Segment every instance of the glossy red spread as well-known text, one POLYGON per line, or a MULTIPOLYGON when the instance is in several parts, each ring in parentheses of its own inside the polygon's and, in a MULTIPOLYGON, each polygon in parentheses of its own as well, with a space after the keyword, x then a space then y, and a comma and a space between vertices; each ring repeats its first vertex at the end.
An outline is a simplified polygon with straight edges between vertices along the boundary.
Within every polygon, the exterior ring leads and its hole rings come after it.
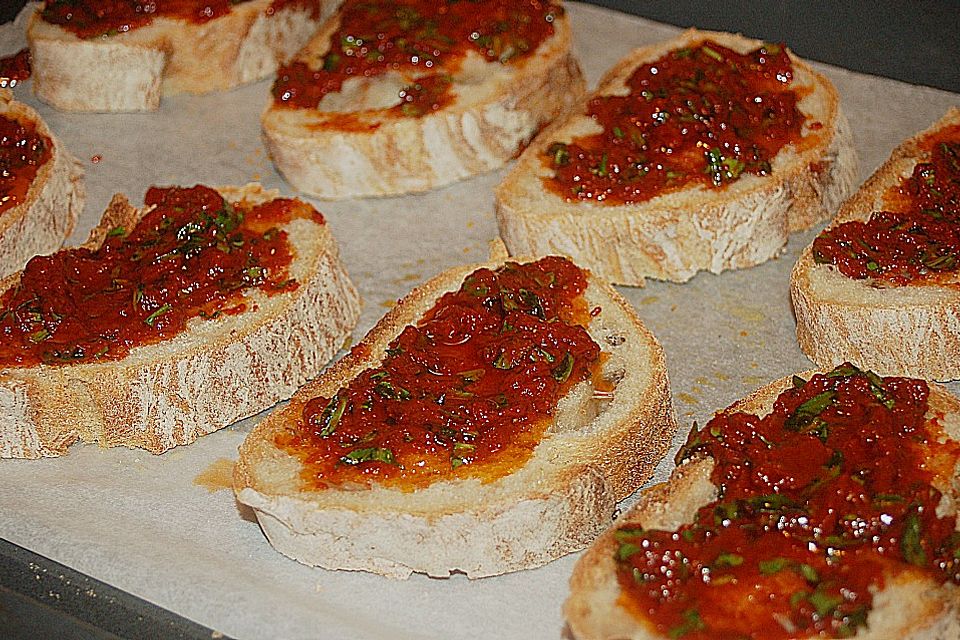
POLYGON ((582 294, 587 285, 585 274, 565 258, 549 257, 527 264, 508 263, 497 270, 481 269, 468 276, 458 291, 445 293, 417 324, 408 326, 391 342, 382 363, 359 374, 331 397, 317 397, 303 403, 301 418, 277 436, 276 444, 302 460, 306 484, 315 487, 380 484, 409 489, 440 479, 472 476, 491 481, 523 465, 537 446, 559 399, 575 384, 594 375, 601 352, 584 327, 590 319, 582 294))
POLYGON ((918 282, 934 283, 954 277, 960 266, 960 125, 952 125, 927 138, 922 146, 929 160, 915 164, 913 173, 884 195, 884 205, 889 210, 872 213, 867 221, 851 221, 826 230, 814 240, 813 257, 817 263, 835 265, 839 271, 850 278, 868 279, 895 286, 918 282))
POLYGON ((10 56, 0 57, 0 88, 12 88, 19 82, 28 79, 31 74, 31 59, 29 49, 25 48, 10 56))
MULTIPOLYGON (((101 36, 110 36, 133 30, 151 23, 157 17, 180 19, 196 23, 203 23, 229 13, 233 6, 251 0, 46 0, 41 15, 46 22, 58 25, 82 38, 91 38, 101 36)), ((266 13, 271 14, 288 5, 304 6, 310 9, 315 17, 319 14, 319 0, 273 0, 266 13)))
POLYGON ((711 480, 720 490, 720 499, 697 510, 694 522, 672 532, 623 527, 615 534, 619 542, 616 556, 622 603, 639 617, 652 622, 664 637, 690 639, 738 638, 770 640, 812 636, 849 637, 865 624, 873 603, 872 588, 882 588, 887 578, 910 571, 939 584, 952 582, 960 586, 960 534, 956 530, 956 515, 936 516, 942 493, 931 485, 934 477, 951 478, 960 456, 960 444, 937 442, 943 436, 937 420, 926 421, 929 389, 924 381, 902 378, 884 378, 845 365, 805 382, 799 378, 778 398, 771 413, 763 418, 729 410, 718 414, 701 432, 694 431, 677 459, 703 453, 716 461, 711 480))
POLYGON ((657 60, 638 67, 626 82, 630 95, 595 96, 587 104, 587 114, 604 129, 599 133, 576 138, 571 143, 555 142, 548 147, 543 160, 554 174, 544 179, 545 187, 569 201, 603 201, 615 204, 643 202, 653 197, 697 185, 720 188, 746 174, 769 175, 772 160, 784 146, 800 141, 805 117, 797 108, 798 96, 792 85, 794 68, 784 48, 769 44, 743 55, 708 40, 689 48, 674 50, 657 60))
POLYGON ((329 49, 321 61, 309 65, 300 61, 281 68, 273 88, 276 105, 314 110, 326 94, 340 91, 344 81, 353 76, 374 76, 396 70, 416 80, 400 92, 401 101, 392 110, 402 115, 416 117, 440 108, 453 98, 449 90, 451 75, 469 52, 481 55, 489 62, 507 63, 528 56, 553 33, 552 22, 563 12, 560 6, 547 0, 392 0, 381 2, 346 0, 339 13, 339 27, 330 37, 329 49))
POLYGON ((41 166, 51 158, 52 144, 50 139, 38 132, 34 123, 30 122, 23 123, 0 115, 0 214, 25 201, 28 191, 41 166))
POLYGON ((39 363, 56 364, 123 358, 133 347, 160 342, 181 333, 190 319, 240 313, 246 309, 246 294, 256 289, 270 295, 298 287, 288 274, 292 250, 281 226, 295 218, 310 218, 322 224, 322 217, 312 207, 296 200, 280 199, 260 205, 228 204, 215 190, 201 186, 190 188, 151 188, 145 196, 146 205, 156 205, 133 229, 114 227, 99 250, 81 248, 63 250, 52 255, 34 257, 26 266, 19 285, 7 291, 0 301, 0 366, 27 366, 39 363))

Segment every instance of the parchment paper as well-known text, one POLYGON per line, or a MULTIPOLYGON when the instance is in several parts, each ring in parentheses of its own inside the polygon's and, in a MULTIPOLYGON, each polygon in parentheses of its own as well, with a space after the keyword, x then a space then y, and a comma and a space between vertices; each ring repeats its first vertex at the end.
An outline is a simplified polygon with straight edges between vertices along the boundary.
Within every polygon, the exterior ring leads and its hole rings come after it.
MULTIPOLYGON (((193 481, 218 460, 233 459, 254 418, 158 457, 138 451, 77 446, 64 458, 35 461, 0 461, 0 533, 2 537, 231 636, 247 638, 557 638, 563 630, 561 607, 576 554, 539 569, 475 581, 464 578, 392 580, 366 574, 310 569, 280 555, 269 546, 249 514, 239 511, 229 490, 211 492, 193 481)), ((703 273, 684 285, 651 282, 645 289, 621 289, 664 345, 681 429, 675 449, 695 419, 702 424, 716 410, 771 380, 812 366, 797 348, 787 286, 790 268, 813 232, 793 237, 783 256, 756 268, 716 276, 703 273)), ((268 98, 268 80, 235 91, 207 96, 164 99, 159 113, 113 115, 68 114, 37 103, 27 83, 15 89, 17 98, 33 105, 86 168, 87 208, 71 242, 81 242, 114 192, 124 192, 137 203, 151 184, 237 184, 253 180, 293 193, 273 169, 261 143, 258 117, 268 98)), ((496 235, 491 191, 503 175, 500 171, 426 194, 392 199, 319 203, 337 238, 347 267, 366 303, 354 339, 359 339, 394 300, 422 281, 449 266, 485 258, 487 241, 496 235)), ((817 65, 838 87, 861 156, 861 177, 868 175, 900 140, 929 125, 951 105, 960 105, 959 95, 817 65)), ((677 29, 590 6, 570 4, 576 50, 591 84, 629 49, 675 35, 677 29)), ((22 46, 22 33, 10 25, 0 35, 0 49, 6 54, 22 46)), ((670 454, 654 477, 663 480, 672 466, 670 454)))

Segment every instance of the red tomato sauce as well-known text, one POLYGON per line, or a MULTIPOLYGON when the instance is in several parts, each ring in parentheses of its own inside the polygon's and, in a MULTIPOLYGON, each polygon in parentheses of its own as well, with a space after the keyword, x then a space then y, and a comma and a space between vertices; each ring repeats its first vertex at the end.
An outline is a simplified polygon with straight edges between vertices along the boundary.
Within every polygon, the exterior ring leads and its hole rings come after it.
POLYGON ((791 60, 783 47, 769 44, 743 55, 708 40, 693 47, 675 50, 657 60, 639 67, 627 81, 629 96, 597 96, 588 101, 587 114, 604 129, 600 133, 579 137, 569 143, 555 142, 549 146, 542 160, 554 175, 544 178, 545 187, 568 201, 592 201, 619 204, 643 202, 660 195, 699 185, 710 188, 721 188, 745 174, 770 175, 772 160, 785 145, 799 142, 806 117, 797 109, 798 95, 792 87, 793 69, 791 60))
POLYGON ((34 123, 29 122, 23 123, 0 115, 0 214, 24 202, 29 189, 41 167, 51 158, 52 150, 51 140, 37 131, 34 123))
POLYGON ((481 269, 468 276, 458 291, 445 293, 417 324, 407 326, 390 344, 382 363, 364 371, 330 397, 316 397, 304 403, 300 420, 278 435, 276 444, 301 460, 304 466, 303 478, 309 487, 379 484, 409 490, 441 479, 476 477, 491 481, 523 465, 537 446, 559 399, 574 385, 597 374, 601 351, 585 329, 591 318, 582 294, 588 284, 584 273, 565 258, 549 257, 527 264, 508 263, 497 270, 481 269))
MULTIPOLYGON (((228 14, 233 6, 251 0, 46 0, 41 15, 46 22, 58 25, 82 38, 90 38, 115 35, 133 30, 149 24, 158 17, 179 19, 200 24, 228 14)), ((292 5, 308 7, 314 17, 319 16, 319 0, 273 0, 266 13, 271 14, 286 6, 292 5)))
POLYGON ((29 50, 25 48, 10 56, 0 57, 0 88, 11 88, 17 85, 19 82, 30 78, 32 69, 31 66, 31 58, 29 50))
POLYGON ((650 620, 664 637, 691 639, 735 638, 778 639, 813 636, 850 637, 865 624, 873 603, 872 588, 881 589, 887 577, 915 571, 939 583, 960 583, 960 534, 956 530, 956 515, 940 518, 935 514, 942 495, 931 483, 935 476, 950 478, 960 457, 960 445, 955 442, 941 443, 938 420, 927 421, 929 387, 924 381, 904 378, 882 378, 846 364, 806 381, 795 377, 794 386, 778 396, 772 413, 762 418, 729 410, 717 414, 702 431, 693 431, 678 460, 702 453, 716 460, 711 480, 719 489, 720 499, 699 509, 693 522, 674 532, 623 527, 615 533, 619 543, 616 558, 622 603, 642 619, 650 620))
POLYGON ((926 282, 931 284, 950 280, 960 268, 960 125, 953 125, 928 138, 923 146, 929 161, 916 163, 912 173, 885 194, 884 204, 889 210, 872 213, 868 221, 849 221, 824 231, 814 240, 813 257, 817 263, 834 265, 845 276, 856 279, 871 279, 892 286, 926 282))
POLYGON ((19 285, 7 290, 0 299, 0 365, 10 367, 122 359, 134 347, 156 343, 178 336, 192 318, 211 318, 245 311, 248 303, 247 294, 256 289, 269 296, 299 287, 288 275, 293 252, 281 225, 301 216, 322 223, 322 217, 312 207, 296 200, 279 199, 260 205, 228 204, 216 190, 201 186, 189 188, 150 188, 144 202, 155 207, 132 228, 114 227, 100 249, 75 248, 33 258, 24 269, 19 285))
POLYGON ((331 35, 329 50, 315 66, 298 60, 280 69, 273 90, 275 105, 315 110, 325 95, 340 91, 344 81, 353 76, 371 77, 393 71, 417 75, 415 83, 401 91, 399 104, 390 109, 400 115, 418 117, 440 108, 452 100, 450 75, 470 51, 489 61, 506 64, 525 58, 553 33, 552 21, 564 11, 559 5, 543 0, 397 0, 382 2, 349 0, 340 8, 338 29, 331 35))

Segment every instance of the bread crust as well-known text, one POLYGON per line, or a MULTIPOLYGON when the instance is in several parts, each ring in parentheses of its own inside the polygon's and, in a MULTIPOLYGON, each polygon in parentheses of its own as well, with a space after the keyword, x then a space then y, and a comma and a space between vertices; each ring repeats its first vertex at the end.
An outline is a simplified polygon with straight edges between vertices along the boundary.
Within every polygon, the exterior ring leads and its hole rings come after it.
MULTIPOLYGON (((656 640, 662 638, 648 621, 641 620, 618 604, 621 591, 616 578, 615 552, 619 545, 613 533, 621 526, 637 525, 647 528, 671 530, 693 521, 698 509, 716 498, 718 489, 709 481, 714 462, 712 458, 698 455, 677 467, 666 482, 645 490, 636 504, 602 535, 578 561, 570 580, 570 593, 562 608, 573 638, 580 640, 656 640)), ((874 605, 867 619, 867 626, 861 627, 855 637, 860 640, 953 640, 960 636, 960 590, 953 584, 936 585, 918 573, 908 572, 892 580, 888 579, 884 589, 875 593, 874 605)), ((792 385, 792 376, 788 376, 767 385, 732 405, 726 412, 743 412, 761 415, 769 413, 777 396, 792 385)), ((930 416, 941 412, 949 418, 944 421, 948 438, 960 440, 960 400, 941 387, 930 385, 930 416)), ((959 531, 960 513, 956 512, 956 500, 960 493, 960 469, 956 469, 953 477, 940 488, 952 496, 959 531)), ((816 371, 808 371, 798 375, 808 380, 816 371)))
MULTIPOLYGON (((960 379, 960 294, 955 283, 944 285, 911 285, 881 288, 844 276, 831 265, 815 264, 812 243, 801 254, 791 276, 790 291, 797 322, 797 337, 801 349, 817 365, 826 368, 848 361, 885 375, 901 375, 943 381, 960 379)), ((915 165, 930 157, 922 148, 923 140, 943 128, 960 122, 960 109, 952 108, 930 128, 901 143, 885 162, 841 208, 831 226, 854 220, 867 220, 872 212, 884 209, 883 194, 888 188, 911 174, 915 165)))
POLYGON ((0 90, 0 115, 16 121, 34 123, 38 133, 48 138, 51 144, 51 155, 48 161, 40 166, 23 202, 0 214, 0 279, 20 270, 32 256, 52 252, 59 248, 72 231, 85 201, 82 166, 62 145, 35 111, 26 105, 14 100, 9 90, 0 90))
MULTIPOLYGON (((337 246, 327 226, 297 219, 287 227, 295 256, 290 273, 301 284, 295 291, 271 296, 253 296, 250 311, 210 320, 191 319, 185 331, 168 341, 135 348, 121 360, 58 366, 41 366, 0 369, 0 457, 33 458, 62 455, 78 439, 104 447, 125 446, 161 453, 265 409, 286 398, 324 366, 350 334, 359 316, 359 297, 340 262, 337 246)), ((134 223, 149 209, 135 210, 122 195, 115 196, 97 229, 93 230, 86 246, 98 247, 109 228, 134 223)), ((259 202, 276 198, 278 194, 253 185, 218 188, 227 200, 259 202)), ((19 273, 6 280, 4 290, 18 281, 19 273)))
POLYGON ((591 276, 586 294, 589 305, 603 307, 588 329, 610 357, 604 364, 604 375, 617 382, 613 400, 603 406, 594 404, 590 383, 579 384, 559 403, 555 419, 530 460, 514 473, 488 483, 475 479, 441 481, 409 493, 378 487, 358 491, 306 489, 301 482, 299 461, 273 445, 275 434, 299 414, 306 400, 319 394, 330 395, 359 372, 380 361, 388 344, 405 326, 416 321, 444 292, 457 289, 465 276, 481 266, 497 267, 500 262, 452 269, 423 284, 398 303, 351 352, 294 397, 287 408, 269 415, 244 441, 234 473, 234 488, 239 501, 252 507, 269 541, 281 552, 305 564, 334 569, 363 570, 403 579, 415 571, 438 577, 461 571, 473 579, 538 566, 588 544, 610 521, 617 502, 632 493, 650 474, 669 446, 676 426, 662 348, 629 306, 610 286, 591 276))
POLYGON ((625 81, 640 64, 659 58, 670 51, 710 39, 742 53, 763 44, 738 35, 690 29, 672 40, 635 50, 606 73, 595 92, 580 102, 570 117, 547 128, 523 154, 517 164, 496 190, 496 211, 500 233, 512 254, 565 253, 591 268, 599 276, 619 284, 642 286, 647 277, 684 283, 702 269, 713 273, 757 265, 779 254, 791 233, 808 228, 832 213, 852 187, 858 169, 849 126, 832 83, 792 54, 795 73, 794 85, 802 91, 811 90, 799 103, 799 109, 824 125, 815 132, 805 125, 804 134, 816 143, 801 149, 789 144, 774 160, 772 176, 744 176, 720 191, 708 190, 699 186, 637 204, 571 203, 544 189, 540 179, 551 174, 540 160, 547 146, 555 141, 566 141, 596 127, 584 114, 586 103, 592 96, 623 92, 625 81))
POLYGON ((302 45, 337 3, 330 0, 322 1, 320 14, 314 19, 309 8, 288 5, 276 11, 270 9, 272 0, 253 0, 232 7, 229 13, 203 23, 162 17, 143 27, 108 37, 82 39, 59 26, 44 21, 39 8, 30 18, 27 33, 32 59, 33 91, 38 98, 60 109, 75 111, 120 112, 158 109, 161 96, 183 93, 199 94, 225 90, 266 77, 302 45))
MULTIPOLYGON (((342 111, 291 109, 269 105, 261 118, 267 148, 280 174, 299 191, 324 199, 379 196, 425 191, 500 167, 518 154, 539 129, 568 110, 585 89, 582 72, 571 52, 571 31, 566 13, 553 21, 554 33, 531 56, 507 65, 479 62, 472 56, 453 80, 457 96, 453 103, 419 118, 398 116, 383 108, 360 108, 354 104, 342 111), (357 118, 347 126, 336 124, 335 118, 346 112, 357 118)), ((296 57, 308 61, 325 54, 330 34, 336 30, 339 21, 335 15, 296 57)), ((365 81, 368 86, 358 88, 356 93, 367 95, 390 81, 381 76, 365 81)))

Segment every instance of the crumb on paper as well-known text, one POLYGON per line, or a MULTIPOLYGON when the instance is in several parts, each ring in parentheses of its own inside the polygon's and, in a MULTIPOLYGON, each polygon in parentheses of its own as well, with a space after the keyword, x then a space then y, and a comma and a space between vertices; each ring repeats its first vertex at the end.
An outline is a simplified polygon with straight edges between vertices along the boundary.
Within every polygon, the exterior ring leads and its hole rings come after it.
POLYGON ((90 162, 94 164, 98 164, 100 163, 102 159, 102 155, 100 154, 96 154, 92 156, 91 155, 90 162))

